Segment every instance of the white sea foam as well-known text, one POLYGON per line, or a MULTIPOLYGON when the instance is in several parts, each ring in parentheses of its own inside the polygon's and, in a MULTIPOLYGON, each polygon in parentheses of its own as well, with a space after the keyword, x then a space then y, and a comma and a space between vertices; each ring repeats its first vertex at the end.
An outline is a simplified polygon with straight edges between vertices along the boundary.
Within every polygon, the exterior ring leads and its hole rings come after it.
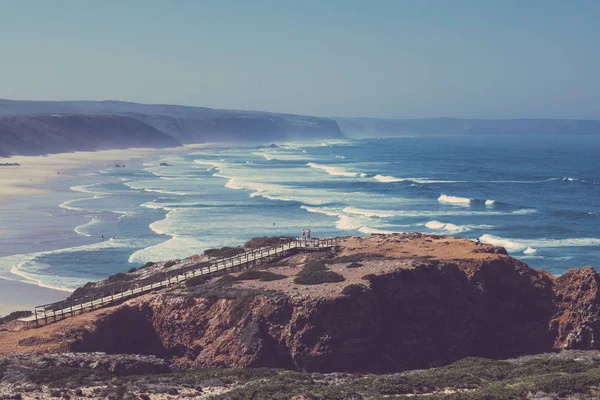
POLYGON ((207 243, 194 238, 174 236, 164 242, 136 251, 130 256, 128 262, 131 263, 145 263, 150 261, 154 262, 167 260, 172 258, 175 253, 179 259, 195 255, 200 253, 207 248, 207 243))
POLYGON ((398 233, 402 233, 402 231, 392 230, 385 230, 363 226, 357 230, 363 233, 370 234, 387 234, 398 233))
POLYGON ((345 156, 341 155, 336 155, 335 158, 340 159, 345 159, 345 156))
POLYGON ((427 228, 435 230, 443 230, 454 233, 470 231, 472 227, 466 226, 457 225, 450 223, 446 223, 434 220, 424 224, 427 228))
POLYGON ((122 248, 135 248, 143 247, 146 242, 142 239, 112 239, 91 244, 56 250, 10 256, 0 258, 0 276, 5 279, 22 281, 44 287, 71 292, 75 288, 84 285, 88 279, 56 276, 43 272, 50 267, 37 261, 39 257, 75 252, 94 251, 122 248))
POLYGON ((600 238, 576 238, 554 239, 511 239, 485 234, 480 238, 482 242, 498 246, 504 247, 508 250, 513 252, 530 250, 528 254, 532 254, 531 250, 534 250, 538 248, 573 247, 581 247, 600 246, 600 238))
POLYGON ((362 209, 348 206, 350 207, 344 207, 343 212, 350 214, 359 215, 361 216, 372 217, 386 218, 395 216, 397 212, 390 210, 376 210, 362 209))
POLYGON ((423 184, 449 183, 455 183, 462 182, 464 181, 443 180, 439 180, 424 178, 416 178, 412 177, 404 178, 398 178, 393 176, 385 175, 379 175, 379 174, 372 177, 377 181, 386 183, 403 182, 413 182, 423 184))
POLYGON ((489 207, 490 206, 496 205, 495 204, 495 200, 493 200, 489 199, 485 201, 485 205, 489 207))
POLYGON ((90 217, 90 221, 75 228, 74 227, 74 232, 82 236, 90 237, 92 236, 89 232, 88 228, 100 222, 100 218, 97 216, 92 216, 90 217))
POLYGON ((86 211, 82 208, 73 206, 73 204, 83 201, 87 201, 91 200, 100 199, 105 197, 105 195, 110 195, 111 193, 100 192, 91 189, 92 185, 78 185, 70 187, 70 190, 82 193, 90 194, 94 194, 94 197, 81 198, 69 200, 63 202, 58 206, 61 208, 73 211, 86 211))
POLYGON ((472 199, 468 198, 454 196, 450 196, 442 193, 438 199, 438 202, 442 203, 446 203, 456 205, 468 206, 472 203, 472 199))
POLYGON ((537 250, 531 247, 529 247, 522 252, 525 254, 532 254, 536 252, 537 250))
POLYGON ((258 156, 260 156, 264 158, 269 161, 273 160, 274 159, 272 155, 265 152, 254 152, 251 154, 258 156))
POLYGON ((359 220, 350 216, 344 215, 340 215, 338 220, 336 223, 336 228, 342 230, 355 230, 360 229, 362 225, 359 220))
POLYGON ((329 216, 337 217, 341 214, 340 213, 331 209, 327 209, 318 207, 311 207, 303 205, 302 204, 301 208, 309 212, 314 213, 318 213, 323 214, 329 216))
POLYGON ((381 182, 389 183, 396 182, 401 182, 406 180, 407 179, 392 177, 394 176, 379 175, 375 175, 373 178, 378 181, 381 182))
POLYGON ((362 174, 357 172, 352 172, 348 171, 341 167, 324 165, 311 162, 307 163, 309 167, 322 170, 333 176, 353 177, 362 176, 367 176, 362 174))

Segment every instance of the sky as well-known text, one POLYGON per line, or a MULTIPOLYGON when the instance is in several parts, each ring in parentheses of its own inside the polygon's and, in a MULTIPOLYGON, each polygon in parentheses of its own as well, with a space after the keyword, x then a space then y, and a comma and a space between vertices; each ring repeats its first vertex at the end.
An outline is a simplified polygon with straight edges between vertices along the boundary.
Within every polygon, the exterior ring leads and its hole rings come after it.
POLYGON ((460 118, 567 118, 600 119, 600 0, 513 0, 491 1, 483 0, 303 1, 115 0, 91 1, 0 0, 0 98, 36 100, 121 100, 148 103, 182 104, 218 108, 262 110, 321 116, 395 118, 455 117, 460 118))

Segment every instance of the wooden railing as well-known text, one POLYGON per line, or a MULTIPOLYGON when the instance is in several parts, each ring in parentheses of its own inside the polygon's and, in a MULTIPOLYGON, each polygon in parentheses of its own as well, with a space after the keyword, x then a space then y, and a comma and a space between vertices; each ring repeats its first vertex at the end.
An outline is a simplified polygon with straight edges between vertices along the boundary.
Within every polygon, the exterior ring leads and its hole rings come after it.
POLYGON ((266 258, 282 254, 294 249, 316 250, 325 249, 337 246, 337 239, 315 239, 293 240, 278 245, 259 248, 234 256, 220 259, 173 271, 165 275, 161 275, 161 279, 154 281, 144 280, 134 281, 112 288, 110 294, 105 292, 97 295, 90 295, 75 299, 42 305, 36 307, 32 316, 18 319, 28 324, 34 321, 37 326, 42 319, 45 324, 83 312, 87 309, 93 309, 103 307, 122 299, 141 295, 155 289, 162 288, 185 281, 191 278, 229 270, 262 260, 266 258))

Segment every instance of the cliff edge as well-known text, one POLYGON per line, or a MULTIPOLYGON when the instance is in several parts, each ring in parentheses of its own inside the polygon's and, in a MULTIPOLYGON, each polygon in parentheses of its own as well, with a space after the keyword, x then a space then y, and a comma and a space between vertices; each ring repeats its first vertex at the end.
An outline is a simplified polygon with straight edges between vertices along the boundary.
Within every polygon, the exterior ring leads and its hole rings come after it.
MULTIPOLYGON (((417 234, 396 234, 342 238, 337 252, 298 252, 260 266, 256 270, 192 281, 36 329, 0 332, 0 354, 62 351, 150 354, 165 359, 176 369, 210 366, 235 367, 271 367, 320 372, 391 372, 444 365, 466 357, 504 358, 568 349, 599 349, 600 345, 594 336, 600 332, 598 274, 590 267, 570 270, 560 278, 532 268, 508 255, 504 249, 487 245, 477 246, 467 239, 417 234)), ((174 268, 189 261, 180 260, 167 266, 174 268)))

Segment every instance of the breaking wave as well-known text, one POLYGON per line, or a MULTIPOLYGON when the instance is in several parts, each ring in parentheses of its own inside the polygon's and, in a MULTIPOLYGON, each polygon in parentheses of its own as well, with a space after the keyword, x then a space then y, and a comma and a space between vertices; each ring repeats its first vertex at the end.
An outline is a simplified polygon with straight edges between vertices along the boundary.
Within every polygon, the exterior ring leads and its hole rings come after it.
POLYGON ((438 198, 438 202, 442 203, 446 203, 450 204, 467 206, 471 204, 472 200, 473 199, 467 198, 454 196, 450 196, 445 194, 443 194, 438 198))

